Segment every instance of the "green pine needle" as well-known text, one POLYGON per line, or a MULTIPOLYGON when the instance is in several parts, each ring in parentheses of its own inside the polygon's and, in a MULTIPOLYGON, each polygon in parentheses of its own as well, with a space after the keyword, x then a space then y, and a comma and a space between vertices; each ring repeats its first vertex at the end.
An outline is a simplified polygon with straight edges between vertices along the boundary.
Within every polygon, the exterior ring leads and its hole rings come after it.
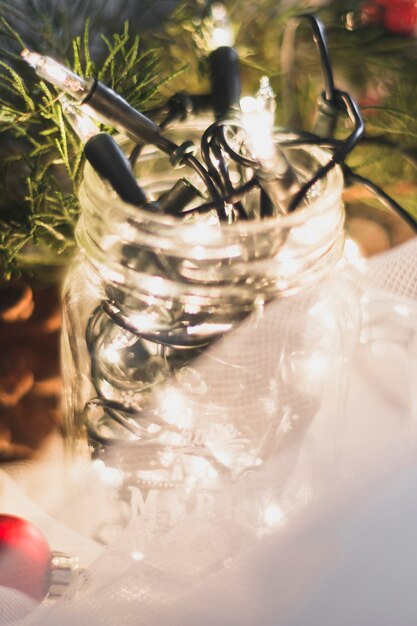
MULTIPOLYGON (((0 60, 0 243, 0 278, 7 279, 28 270, 25 263, 25 251, 29 245, 31 254, 35 245, 43 257, 54 259, 61 255, 64 261, 74 248, 74 227, 79 215, 77 192, 81 181, 84 161, 82 143, 66 120, 59 102, 59 91, 35 76, 33 71, 21 61, 17 52, 25 47, 25 42, 5 19, 0 18, 2 32, 14 40, 17 49, 16 53, 0 49, 5 60, 0 60)), ((100 64, 93 59, 90 52, 90 23, 87 19, 83 35, 73 38, 69 59, 63 61, 77 73, 88 78, 94 76, 114 89, 136 108, 143 108, 169 77, 160 77, 159 50, 143 50, 138 36, 131 33, 127 21, 124 25, 123 31, 104 38, 106 53, 100 64)))

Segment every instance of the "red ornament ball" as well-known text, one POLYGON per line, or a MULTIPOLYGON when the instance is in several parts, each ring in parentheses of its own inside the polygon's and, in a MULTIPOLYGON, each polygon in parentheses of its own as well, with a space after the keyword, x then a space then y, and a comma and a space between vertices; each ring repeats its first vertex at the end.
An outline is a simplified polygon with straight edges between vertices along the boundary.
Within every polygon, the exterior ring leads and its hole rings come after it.
POLYGON ((417 3, 413 0, 406 0, 401 2, 393 2, 386 5, 383 21, 384 21, 384 27, 390 32, 396 34, 411 35, 416 34, 417 24, 417 3))
POLYGON ((21 518, 9 515, 0 515, 0 585, 6 587, 18 590, 40 602, 45 596, 47 592, 52 554, 48 544, 43 536, 37 528, 29 522, 21 518))
POLYGON ((360 6, 359 13, 362 25, 376 25, 383 26, 384 29, 393 34, 409 36, 417 36, 417 0, 365 0, 360 6))

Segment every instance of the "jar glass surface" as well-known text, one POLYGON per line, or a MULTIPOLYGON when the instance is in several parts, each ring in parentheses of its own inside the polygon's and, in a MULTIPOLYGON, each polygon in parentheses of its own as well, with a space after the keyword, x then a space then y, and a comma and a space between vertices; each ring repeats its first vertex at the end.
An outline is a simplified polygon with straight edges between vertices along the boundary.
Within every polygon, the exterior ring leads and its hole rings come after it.
MULTIPOLYGON (((175 487, 221 488, 222 483, 262 466, 286 446, 296 445, 320 409, 342 399, 343 373, 355 334, 358 312, 352 287, 337 269, 343 247, 342 173, 337 166, 313 188, 306 206, 288 215, 221 225, 213 212, 183 219, 124 204, 87 165, 80 195, 82 214, 76 234, 80 252, 68 276, 64 291, 63 366, 68 439, 73 448, 85 447, 107 465, 121 472, 121 492, 170 490, 175 487)), ((143 151, 136 165, 136 176, 152 201, 170 189, 184 173, 173 170, 168 158, 150 146, 143 151)), ((303 180, 330 158, 325 149, 301 147, 287 149, 288 158, 303 180)))

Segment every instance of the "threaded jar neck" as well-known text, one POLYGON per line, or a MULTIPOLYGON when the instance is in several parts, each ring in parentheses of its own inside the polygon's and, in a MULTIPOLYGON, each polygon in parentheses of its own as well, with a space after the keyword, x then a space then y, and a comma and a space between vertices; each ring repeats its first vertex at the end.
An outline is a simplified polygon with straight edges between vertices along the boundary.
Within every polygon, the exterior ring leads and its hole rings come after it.
MULTIPOLYGON (((199 216, 192 220, 185 220, 125 204, 99 179, 91 167, 87 164, 79 195, 82 212, 76 234, 79 247, 100 279, 130 293, 146 291, 160 298, 186 298, 192 294, 195 298, 229 300, 233 296, 243 301, 259 298, 269 299, 288 295, 318 281, 329 272, 340 257, 343 245, 344 210, 341 197, 344 179, 339 167, 335 167, 314 188, 306 206, 288 215, 239 222, 232 224, 220 223, 211 215, 199 216)), ((149 147, 138 167, 139 180, 145 189, 167 190, 174 184, 173 171, 166 156, 149 147)), ((287 149, 288 156, 302 178, 307 179, 323 164, 329 160, 330 154, 321 148, 308 146, 287 149)))

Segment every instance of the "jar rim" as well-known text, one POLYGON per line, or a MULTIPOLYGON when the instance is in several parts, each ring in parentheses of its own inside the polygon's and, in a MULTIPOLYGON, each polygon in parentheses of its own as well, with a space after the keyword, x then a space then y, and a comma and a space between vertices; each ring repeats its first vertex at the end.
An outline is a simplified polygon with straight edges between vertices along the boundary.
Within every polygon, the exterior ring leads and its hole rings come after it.
MULTIPOLYGON (((221 233, 227 233, 231 236, 245 234, 252 235, 273 228, 291 228, 305 222, 312 215, 317 216, 326 211, 327 207, 333 204, 342 193, 344 182, 342 170, 339 165, 335 164, 320 181, 325 186, 317 198, 311 198, 306 206, 298 208, 290 213, 250 220, 239 220, 233 223, 219 222, 218 227, 221 233), (322 202, 324 193, 327 202, 322 202)), ((155 226, 168 227, 175 227, 177 235, 180 231, 193 232, 195 228, 195 222, 182 220, 177 217, 128 204, 119 198, 106 182, 101 179, 87 161, 84 168, 84 179, 89 189, 93 187, 99 197, 103 218, 107 207, 112 209, 112 213, 117 213, 119 217, 123 216, 126 222, 134 220, 152 222, 155 226)), ((331 157, 331 153, 325 148, 300 143, 293 149, 307 151, 312 156, 319 166, 325 165, 331 157)), ((165 155, 156 148, 150 145, 143 150, 143 155, 165 155)), ((300 136, 293 133, 284 133, 279 133, 287 139, 299 138, 300 136)))
MULTIPOLYGON (((86 177, 79 191, 80 202, 84 209, 76 231, 76 238, 80 249, 99 277, 105 276, 107 281, 127 287, 132 291, 139 289, 168 298, 191 292, 223 294, 229 298, 232 289, 241 301, 243 296, 242 279, 248 272, 255 276, 258 292, 289 293, 327 273, 340 257, 342 248, 344 216, 342 197, 343 177, 341 168, 336 164, 322 179, 317 195, 311 194, 308 204, 289 214, 250 220, 242 220, 232 224, 203 219, 182 220, 175 216, 166 215, 124 203, 99 177, 90 165, 86 167, 86 177)), ((294 163, 304 180, 319 167, 327 164, 332 154, 321 147, 298 143, 288 148, 293 151, 294 163)), ((172 183, 171 173, 164 175, 163 161, 155 168, 152 161, 160 156, 169 163, 168 157, 153 146, 147 146, 141 154, 141 158, 151 160, 150 168, 146 165, 143 170, 143 188, 151 190, 154 173, 159 186, 155 194, 162 193, 161 185, 166 187, 172 183)), ((286 133, 285 138, 293 139, 296 135, 286 133)))

